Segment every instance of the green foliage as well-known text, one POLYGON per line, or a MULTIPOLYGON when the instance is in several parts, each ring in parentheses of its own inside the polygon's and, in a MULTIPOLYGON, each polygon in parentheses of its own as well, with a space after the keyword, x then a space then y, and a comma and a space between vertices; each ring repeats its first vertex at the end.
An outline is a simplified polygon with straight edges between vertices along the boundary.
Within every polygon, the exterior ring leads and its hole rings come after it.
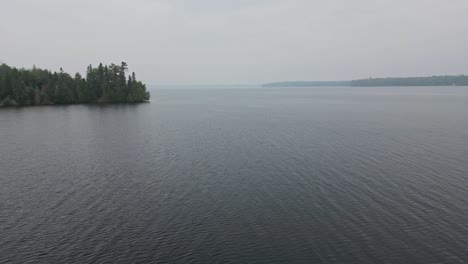
POLYGON ((111 64, 109 66, 100 64, 96 69, 90 65, 88 66, 85 79, 78 73, 73 77, 66 73, 61 68, 59 73, 36 68, 35 66, 31 69, 19 69, 3 64, 0 65, 0 106, 13 105, 58 104, 91 103, 100 102, 104 103, 123 102, 140 102, 149 100, 150 94, 146 90, 146 86, 141 82, 136 80, 134 73, 126 79, 126 73, 128 69, 127 63, 123 62, 119 65, 111 64))

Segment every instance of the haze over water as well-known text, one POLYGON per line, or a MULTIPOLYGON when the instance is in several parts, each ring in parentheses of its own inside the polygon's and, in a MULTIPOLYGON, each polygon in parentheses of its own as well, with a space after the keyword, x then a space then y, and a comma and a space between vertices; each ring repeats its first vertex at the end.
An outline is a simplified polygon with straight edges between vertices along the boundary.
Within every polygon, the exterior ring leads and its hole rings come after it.
POLYGON ((467 263, 468 256, 468 87, 439 87, 339 88, 318 88, 186 89, 159 89, 152 92, 152 102, 147 104, 49 106, 0 109, 0 263, 135 263, 139 262, 180 263, 467 263))

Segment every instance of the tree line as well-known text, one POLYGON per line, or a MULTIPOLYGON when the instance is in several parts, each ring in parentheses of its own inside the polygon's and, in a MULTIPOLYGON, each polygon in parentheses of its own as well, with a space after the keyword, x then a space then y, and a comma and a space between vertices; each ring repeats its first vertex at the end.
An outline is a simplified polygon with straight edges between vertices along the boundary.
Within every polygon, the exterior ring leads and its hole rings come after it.
POLYGON ((421 77, 392 78, 373 78, 358 80, 354 80, 351 82, 351 86, 468 86, 468 76, 462 75, 456 76, 443 76, 421 77))
POLYGON ((459 75, 457 76, 443 76, 421 77, 388 78, 374 78, 346 81, 299 81, 281 82, 265 84, 262 86, 267 87, 293 87, 336 86, 356 86, 354 87, 372 86, 376 87, 381 86, 468 86, 468 76, 464 75, 459 75))
POLYGON ((15 105, 33 105, 56 104, 131 102, 139 102, 148 101, 150 97, 149 93, 146 89, 146 85, 137 80, 134 72, 127 77, 128 66, 124 61, 119 65, 113 64, 107 65, 99 64, 96 68, 91 65, 87 66, 86 76, 84 77, 77 73, 72 77, 61 68, 59 72, 52 72, 48 70, 37 68, 35 66, 31 69, 19 69, 3 64, 0 65, 0 106, 15 105))

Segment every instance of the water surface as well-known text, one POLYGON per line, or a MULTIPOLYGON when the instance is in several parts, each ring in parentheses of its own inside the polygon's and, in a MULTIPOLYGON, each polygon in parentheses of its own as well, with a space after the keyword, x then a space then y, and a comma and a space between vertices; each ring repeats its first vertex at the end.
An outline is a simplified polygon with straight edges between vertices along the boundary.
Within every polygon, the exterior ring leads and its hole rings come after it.
POLYGON ((368 263, 467 263, 468 256, 468 87, 322 88, 188 89, 159 89, 152 92, 152 102, 148 104, 49 106, 0 109, 0 263, 368 263))

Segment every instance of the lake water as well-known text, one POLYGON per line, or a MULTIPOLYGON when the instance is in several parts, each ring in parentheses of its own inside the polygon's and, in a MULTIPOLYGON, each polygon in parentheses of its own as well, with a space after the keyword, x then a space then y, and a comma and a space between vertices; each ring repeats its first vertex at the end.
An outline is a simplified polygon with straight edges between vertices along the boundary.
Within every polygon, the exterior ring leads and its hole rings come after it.
POLYGON ((468 263, 468 87, 329 88, 180 89, 159 89, 152 92, 152 102, 147 104, 51 106, 0 109, 0 263, 362 263, 468 263))

